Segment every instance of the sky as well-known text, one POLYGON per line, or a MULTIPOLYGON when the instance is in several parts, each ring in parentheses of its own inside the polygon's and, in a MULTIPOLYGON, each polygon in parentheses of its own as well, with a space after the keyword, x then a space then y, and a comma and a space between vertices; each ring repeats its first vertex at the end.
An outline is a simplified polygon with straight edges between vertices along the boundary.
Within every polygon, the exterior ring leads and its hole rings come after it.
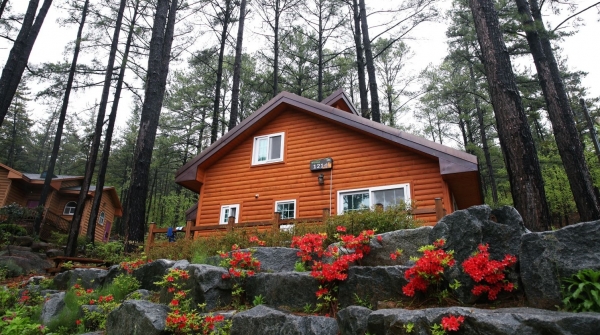
MULTIPOLYGON (((560 45, 563 49, 570 70, 578 70, 588 72, 588 76, 583 79, 583 85, 587 87, 591 97, 600 97, 600 63, 597 58, 600 53, 600 45, 598 37, 600 30, 600 5, 580 15, 586 24, 579 27, 577 33, 565 39, 560 45)), ((406 42, 411 48, 415 55, 410 61, 410 68, 417 73, 430 64, 438 65, 446 54, 446 24, 442 22, 432 22, 420 25, 412 34, 412 38, 406 42)), ((60 10, 54 6, 50 10, 36 42, 29 60, 31 65, 49 61, 58 62, 65 58, 64 54, 65 46, 76 38, 76 27, 61 27, 57 22, 60 10)), ((80 113, 89 106, 100 99, 100 89, 74 93, 71 97, 72 106, 69 107, 71 113, 80 113)), ((131 108, 131 98, 125 94, 120 104, 120 109, 117 119, 117 126, 124 126, 131 108)), ((545 18, 547 26, 553 27, 571 14, 564 10, 560 15, 547 15, 545 18)), ((0 43, 0 62, 4 64, 12 45, 3 39, 0 43)), ((28 1, 22 0, 11 0, 12 7, 15 12, 24 12, 28 1)), ((28 105, 34 110, 34 114, 44 114, 44 107, 33 101, 28 105)), ((598 0, 580 0, 578 9, 584 9, 598 0)), ((526 58, 519 66, 534 66, 526 58)), ((376 0, 367 0, 367 6, 376 6, 376 0)), ((441 2, 443 6, 449 6, 449 0, 445 0, 441 2)), ((84 114, 77 114, 80 118, 86 118, 84 114)), ((185 62, 174 66, 185 66, 185 62)), ((34 91, 36 85, 30 85, 34 91)), ((67 55, 70 61, 71 55, 67 55)))

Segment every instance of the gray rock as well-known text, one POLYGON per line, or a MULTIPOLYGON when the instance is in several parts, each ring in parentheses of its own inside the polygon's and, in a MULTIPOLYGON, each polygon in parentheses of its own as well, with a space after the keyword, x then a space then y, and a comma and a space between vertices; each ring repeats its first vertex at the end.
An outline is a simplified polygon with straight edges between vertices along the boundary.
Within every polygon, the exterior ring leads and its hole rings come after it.
POLYGON ((459 330, 459 334, 468 335, 493 334, 498 335, 543 335, 547 334, 560 335, 595 335, 600 327, 600 316, 596 313, 581 313, 577 314, 565 312, 558 312, 527 308, 517 308, 489 310, 461 307, 452 307, 448 308, 436 308, 419 310, 392 309, 375 311, 368 316, 368 331, 372 334, 403 334, 404 326, 412 324, 414 328, 411 334, 422 335, 430 334, 430 329, 433 324, 440 324, 442 318, 449 315, 464 316, 465 320, 459 330))
POLYGON ((11 244, 18 246, 25 247, 31 247, 34 241, 33 237, 27 236, 11 236, 9 240, 10 240, 11 244))
POLYGON ((54 246, 52 244, 40 241, 35 241, 37 242, 33 242, 31 246, 32 251, 37 252, 44 251, 44 252, 54 246))
POLYGON ((250 334, 271 335, 334 335, 338 334, 338 328, 336 320, 333 318, 317 316, 298 316, 280 311, 274 309, 263 305, 259 305, 249 310, 234 315, 232 319, 231 335, 246 335, 250 334))
POLYGON ((108 271, 103 269, 89 268, 83 268, 79 269, 74 269, 57 274, 54 278, 54 287, 60 290, 65 290, 73 286, 79 282, 82 287, 86 289, 90 288, 95 289, 102 287, 103 284, 108 271))
POLYGON ((358 304, 357 298, 368 303, 373 307, 377 306, 377 302, 403 297, 402 287, 408 283, 404 278, 404 272, 410 267, 397 265, 397 266, 360 267, 358 266, 350 267, 348 271, 348 279, 339 284, 339 303, 341 307, 345 307, 358 304))
POLYGON ((116 309, 109 313, 106 324, 106 334, 117 335, 163 335, 170 334, 165 330, 166 324, 166 318, 170 310, 167 306, 153 303, 148 301, 138 300, 126 300, 116 309))
POLYGON ((59 249, 48 249, 46 252, 46 256, 50 258, 58 257, 59 256, 64 256, 64 251, 59 249))
POLYGON ((152 291, 158 291, 160 288, 154 283, 161 280, 163 276, 167 273, 167 270, 173 266, 175 262, 171 260, 160 259, 149 263, 145 264, 133 271, 133 275, 140 283, 140 288, 146 289, 152 291))
POLYGON ((365 307, 357 306, 351 306, 338 311, 336 317, 341 335, 349 335, 364 334, 367 330, 367 323, 368 317, 373 311, 365 307))
POLYGON ((301 310, 305 305, 315 306, 317 302, 316 293, 319 288, 319 284, 318 280, 312 277, 309 272, 280 272, 278 273, 259 273, 253 276, 247 278, 245 288, 248 301, 253 301, 254 297, 261 295, 266 305, 291 310, 301 310))
POLYGON ((370 244, 371 250, 360 262, 361 265, 366 266, 398 265, 408 263, 411 256, 420 257, 422 254, 417 251, 421 246, 429 244, 429 237, 432 227, 427 226, 414 229, 408 229, 389 232, 378 235, 382 237, 380 242, 376 237, 371 240, 370 244), (390 259, 390 254, 395 253, 397 249, 403 250, 402 255, 395 260, 390 259))
MULTIPOLYGON (((226 306, 231 303, 231 295, 232 281, 229 279, 223 279, 223 275, 228 273, 226 269, 210 265, 198 264, 190 264, 186 269, 190 275, 188 283, 190 289, 190 295, 193 299, 194 305, 206 303, 206 310, 212 310, 218 307, 226 306)), ((161 302, 165 295, 163 291, 161 302)))
POLYGON ((108 268, 107 273, 104 280, 104 285, 108 285, 112 283, 116 277, 122 274, 126 274, 127 272, 123 269, 122 269, 120 265, 113 265, 108 268))
POLYGON ((0 256, 0 267, 6 267, 9 271, 9 276, 16 276, 33 273, 34 274, 42 274, 46 273, 46 268, 52 267, 52 264, 46 260, 39 258, 35 253, 27 252, 20 252, 19 255, 7 256, 0 256), (23 255, 28 254, 30 255, 23 255))
POLYGON ((299 261, 299 257, 297 255, 298 249, 279 247, 259 247, 255 249, 253 257, 260 261, 261 265, 260 268, 261 272, 273 272, 294 271, 295 263, 299 261))
POLYGON ((64 300, 65 292, 60 292, 47 296, 43 305, 41 315, 41 320, 42 324, 47 325, 51 322, 53 318, 57 317, 66 305, 64 300))
POLYGON ((543 308, 553 308, 561 303, 561 281, 584 269, 600 269, 600 220, 572 225, 555 231, 536 233, 529 233, 521 236, 520 267, 523 286, 527 299, 532 306, 543 308))
POLYGON ((150 291, 143 289, 139 289, 133 292, 128 295, 127 296, 125 300, 150 300, 151 296, 151 295, 150 291))

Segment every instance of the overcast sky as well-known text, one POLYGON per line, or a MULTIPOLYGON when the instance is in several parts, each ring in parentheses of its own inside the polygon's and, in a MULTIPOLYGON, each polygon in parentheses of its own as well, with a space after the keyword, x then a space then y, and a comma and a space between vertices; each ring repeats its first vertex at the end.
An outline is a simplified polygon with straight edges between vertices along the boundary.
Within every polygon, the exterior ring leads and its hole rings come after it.
MULTIPOLYGON (((588 76, 583 81, 583 85, 587 87, 591 96, 600 97, 600 63, 598 59, 600 52, 600 44, 598 35, 600 34, 600 5, 588 11, 581 16, 584 20, 586 26, 581 26, 575 35, 565 38, 561 45, 568 60, 569 69, 588 72, 588 76)), ((63 60, 65 45, 75 39, 76 27, 60 27, 56 22, 60 12, 54 5, 50 11, 33 49, 30 59, 30 63, 37 64, 51 61, 55 62, 63 60)), ((412 49, 415 55, 411 61, 411 68, 417 72, 423 69, 429 64, 439 64, 446 53, 446 25, 442 23, 428 23, 420 26, 413 34, 414 39, 407 42, 412 49)), ((100 92, 89 91, 84 93, 75 93, 71 98, 74 107, 70 107, 70 112, 78 113, 87 106, 100 98, 100 92)), ((117 125, 123 125, 129 114, 128 97, 121 102, 117 125)), ((4 64, 9 51, 12 45, 4 41, 0 41, 0 62, 4 64)), ((546 16, 547 24, 552 27, 560 22, 570 14, 565 11, 559 16, 546 16)), ((11 0, 14 12, 24 12, 28 1, 24 0, 11 0)), ((582 9, 598 1, 596 0, 581 0, 578 9, 582 9)), ((42 113, 41 107, 34 102, 30 102, 30 107, 35 110, 36 114, 42 113)), ((367 5, 375 6, 377 0, 367 0, 367 5)), ((443 4, 448 4, 449 0, 444 0, 443 4)), ((534 66, 524 64, 520 66, 534 66)), ((68 56, 70 62, 71 55, 68 56)))

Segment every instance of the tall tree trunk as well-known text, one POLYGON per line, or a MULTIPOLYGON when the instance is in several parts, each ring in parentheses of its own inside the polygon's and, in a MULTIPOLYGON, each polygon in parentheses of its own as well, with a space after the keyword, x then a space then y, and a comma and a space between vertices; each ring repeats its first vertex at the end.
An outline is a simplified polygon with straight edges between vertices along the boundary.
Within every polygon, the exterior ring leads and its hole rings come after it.
POLYGON ((228 131, 235 127, 237 123, 239 99, 240 85, 241 70, 243 51, 242 47, 243 41, 244 25, 246 14, 246 0, 241 0, 240 7, 236 45, 236 50, 234 64, 232 96, 230 116, 228 127, 228 131))
POLYGON ((379 105, 379 101, 377 85, 375 71, 374 60, 372 52, 371 43, 369 36, 365 4, 365 0, 359 0, 361 22, 363 42, 365 52, 367 72, 369 79, 369 88, 371 99, 371 111, 372 121, 381 122, 381 119, 379 105))
POLYGON ((536 0, 530 0, 531 8, 526 0, 516 0, 517 6, 537 71, 539 80, 544 96, 558 149, 580 217, 581 221, 591 221, 600 219, 600 203, 594 194, 591 176, 585 159, 584 152, 575 123, 574 118, 557 63, 554 57, 552 49, 536 0), (534 21, 532 11, 537 13, 534 21))
POLYGON ((324 69, 323 54, 323 46, 324 48, 323 39, 323 34, 322 3, 319 6, 319 15, 318 24, 319 28, 318 33, 318 74, 318 94, 317 101, 323 101, 323 73, 324 69))
POLYGON ((45 0, 36 17, 36 11, 40 0, 30 0, 20 31, 14 43, 4 67, 0 79, 0 127, 3 121, 21 80, 22 75, 27 64, 32 49, 40 29, 44 21, 46 15, 52 3, 52 0, 45 0))
POLYGON ((362 36, 361 32, 360 25, 361 18, 357 0, 353 0, 353 6, 352 4, 354 23, 354 38, 356 51, 357 63, 357 67, 359 88, 359 92, 361 111, 361 116, 365 118, 370 118, 369 115, 368 99, 365 75, 365 63, 363 55, 364 54, 362 46, 362 36))
MULTIPOLYGON (((102 131, 112 80, 114 65, 125 6, 127 0, 121 0, 119 9, 117 15, 109 57, 105 75, 103 89, 100 102, 95 126, 94 135, 91 145, 81 188, 78 198, 77 206, 71 223, 67 245, 65 254, 69 256, 76 256, 77 250, 77 237, 78 237, 86 203, 86 199, 91 183, 95 168, 102 135, 102 131)), ((103 192, 96 188, 96 192, 103 192)), ((88 222, 88 232, 90 229, 88 222)))
POLYGON ((503 40, 499 25, 497 14, 492 0, 468 0, 471 9, 486 71, 490 94, 496 117, 499 138, 506 162, 514 205, 523 218, 524 224, 530 229, 536 231, 549 229, 550 217, 538 157, 527 119, 516 84, 510 61, 509 55, 503 40))
POLYGON ((172 0, 169 10, 169 0, 158 0, 150 44, 150 50, 148 62, 147 80, 144 103, 142 109, 139 131, 134 154, 132 175, 126 211, 128 211, 126 225, 127 229, 126 240, 127 249, 131 250, 132 246, 131 242, 140 243, 144 241, 145 223, 145 210, 148 188, 149 172, 158 123, 163 102, 169 66, 171 49, 174 35, 174 27, 176 19, 176 13, 178 0, 172 0))
MULTIPOLYGON (((74 50, 68 78, 63 98, 61 110, 55 136, 54 143, 49 165, 46 171, 46 176, 39 203, 39 206, 45 207, 48 195, 51 187, 50 185, 54 171, 62 136, 63 128, 68 106, 71 91, 77 64, 78 56, 80 51, 82 32, 84 27, 88 9, 89 0, 86 0, 82 12, 81 20, 79 26, 74 50)), ((39 234, 42 216, 41 211, 34 223, 34 228, 35 234, 39 234)))
POLYGON ((272 97, 275 97, 279 92, 278 84, 279 68, 279 22, 281 13, 280 12, 280 0, 275 0, 275 11, 274 34, 274 55, 273 78, 273 90, 272 97))
POLYGON ((591 138, 592 141, 595 149, 596 155, 600 164, 600 146, 594 125, 593 121, 590 116, 584 99, 582 97, 579 101, 586 118, 588 125, 591 138))
POLYGON ((119 72, 118 80, 115 90, 113 104, 112 104, 105 136, 102 154, 98 174, 96 187, 88 225, 87 239, 94 244, 97 219, 99 214, 108 162, 109 159, 113 132, 124 79, 124 77, 131 45, 139 7, 139 0, 137 0, 134 9, 132 20, 129 28, 128 35, 119 72))
POLYGON ((221 35, 219 55, 217 67, 216 81, 215 86, 215 92, 213 106, 213 114, 211 130, 211 144, 215 142, 218 136, 219 118, 219 110, 221 95, 221 89, 223 69, 224 50, 227 39, 227 33, 228 25, 230 20, 231 12, 231 0, 225 0, 225 11, 222 24, 222 30, 221 35))
MULTIPOLYGON (((490 153, 485 128, 484 118, 483 111, 481 108, 479 98, 474 94, 474 102, 476 109, 478 118, 480 134, 484 155, 486 162, 487 173, 490 184, 492 195, 492 199, 494 204, 498 203, 497 185, 496 185, 490 153)), ((473 65, 469 62, 470 82, 470 86, 473 91, 475 90, 475 78, 474 74, 473 65)))
POLYGON ((2 16, 4 11, 7 4, 9 0, 2 0, 2 3, 0 5, 0 19, 2 16))

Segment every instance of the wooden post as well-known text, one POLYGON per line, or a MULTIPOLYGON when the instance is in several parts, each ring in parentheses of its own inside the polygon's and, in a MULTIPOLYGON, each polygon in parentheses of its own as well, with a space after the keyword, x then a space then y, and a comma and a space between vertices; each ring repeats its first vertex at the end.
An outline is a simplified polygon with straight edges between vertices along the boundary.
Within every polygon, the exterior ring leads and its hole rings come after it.
POLYGON ((273 232, 276 232, 280 229, 279 222, 281 219, 281 212, 274 212, 273 217, 272 228, 273 232))
POLYGON ((323 208, 323 224, 326 224, 331 214, 329 208, 323 208))
POLYGON ((189 219, 186 223, 185 237, 186 241, 188 239, 190 239, 191 235, 191 227, 192 221, 189 221, 189 219))
POLYGON ((228 219, 227 227, 227 231, 232 232, 235 224, 235 218, 234 216, 230 216, 228 219))
POLYGON ((154 229, 156 228, 156 224, 153 222, 151 222, 149 226, 149 230, 148 237, 146 241, 145 251, 146 255, 149 251, 149 249, 152 245, 154 241, 154 229))
POLYGON ((445 215, 445 209, 443 208, 442 199, 438 197, 434 199, 435 203, 436 220, 438 221, 442 219, 445 215))

